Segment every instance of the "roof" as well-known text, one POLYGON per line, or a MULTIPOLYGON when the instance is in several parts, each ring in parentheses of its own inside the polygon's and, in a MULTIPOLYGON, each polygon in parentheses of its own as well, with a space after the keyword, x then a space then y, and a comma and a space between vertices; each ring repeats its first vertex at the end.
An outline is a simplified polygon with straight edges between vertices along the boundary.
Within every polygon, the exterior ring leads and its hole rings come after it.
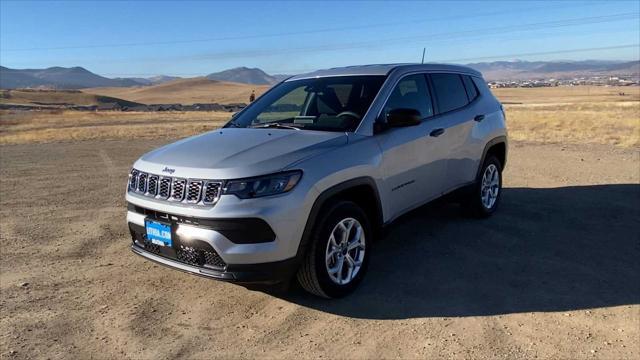
POLYGON ((436 64, 432 63, 422 64, 414 64, 407 63, 403 64, 383 64, 361 65, 342 67, 331 68, 293 76, 286 81, 319 77, 342 76, 371 75, 386 75, 391 71, 395 69, 400 69, 408 71, 448 71, 462 73, 466 73, 478 76, 482 76, 480 72, 465 66, 449 64, 436 64))

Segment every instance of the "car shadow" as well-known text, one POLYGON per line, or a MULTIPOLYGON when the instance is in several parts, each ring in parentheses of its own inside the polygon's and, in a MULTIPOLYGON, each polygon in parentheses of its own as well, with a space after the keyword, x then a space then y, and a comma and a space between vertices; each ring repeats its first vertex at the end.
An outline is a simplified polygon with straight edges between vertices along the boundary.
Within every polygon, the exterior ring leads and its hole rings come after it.
POLYGON ((640 303, 640 184, 621 184, 548 188, 505 188, 498 212, 492 218, 481 220, 464 217, 459 206, 442 201, 426 205, 397 220, 375 245, 374 252, 367 276, 358 289, 346 298, 328 301, 311 296, 298 289, 278 296, 306 307, 343 316, 372 319, 403 319, 421 317, 477 316, 529 312, 565 311, 640 303))

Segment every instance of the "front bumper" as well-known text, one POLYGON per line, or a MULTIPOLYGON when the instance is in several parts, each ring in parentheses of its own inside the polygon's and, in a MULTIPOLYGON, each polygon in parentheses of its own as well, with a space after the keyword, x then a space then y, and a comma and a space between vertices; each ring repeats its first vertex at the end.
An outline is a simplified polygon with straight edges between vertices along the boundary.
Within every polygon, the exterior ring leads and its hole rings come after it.
POLYGON ((215 231, 188 226, 185 231, 185 226, 173 223, 172 229, 179 229, 173 232, 172 237, 174 242, 172 247, 162 247, 149 242, 146 237, 145 227, 129 222, 129 228, 132 239, 131 250, 136 254, 162 265, 193 274, 215 279, 240 283, 273 284, 288 281, 297 269, 298 263, 297 258, 293 258, 281 261, 249 264, 228 264, 220 257, 215 249, 206 241, 207 237, 201 235, 216 233, 215 231))
POLYGON ((157 263, 194 274, 221 280, 244 283, 277 283, 285 281, 293 276, 298 266, 297 256, 278 259, 280 244, 276 235, 268 223, 258 218, 209 219, 189 217, 152 210, 128 203, 127 220, 132 240, 131 248, 134 253, 157 263), (169 247, 155 245, 146 238, 145 220, 150 220, 171 225, 173 246, 169 247))

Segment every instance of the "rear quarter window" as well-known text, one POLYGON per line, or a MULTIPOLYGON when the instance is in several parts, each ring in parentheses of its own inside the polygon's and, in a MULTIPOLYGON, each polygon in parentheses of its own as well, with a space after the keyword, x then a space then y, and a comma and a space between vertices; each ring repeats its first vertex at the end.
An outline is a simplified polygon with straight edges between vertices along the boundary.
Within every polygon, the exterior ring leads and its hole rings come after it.
POLYGON ((473 76, 475 77, 471 77, 471 78, 476 86, 480 93, 485 94, 491 94, 491 91, 488 86, 486 82, 483 78, 473 76))
POLYGON ((469 102, 471 102, 475 100, 478 96, 478 91, 473 81, 470 76, 466 75, 462 76, 469 102))
POLYGON ((454 74, 439 73, 437 74, 431 74, 431 78, 436 96, 438 107, 440 113, 448 112, 465 106, 469 103, 466 90, 460 75, 454 74))

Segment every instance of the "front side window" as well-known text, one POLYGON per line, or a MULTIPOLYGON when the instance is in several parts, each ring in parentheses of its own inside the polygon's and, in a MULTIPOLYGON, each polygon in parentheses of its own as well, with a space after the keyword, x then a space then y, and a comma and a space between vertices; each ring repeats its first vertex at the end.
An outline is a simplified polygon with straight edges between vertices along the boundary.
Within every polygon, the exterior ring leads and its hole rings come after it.
POLYGON ((354 131, 367 111, 385 79, 385 76, 338 76, 297 80, 284 82, 258 99, 248 108, 230 121, 225 127, 259 128, 270 127, 288 128, 292 127, 307 130, 338 131, 354 131))
POLYGON ((442 113, 450 111, 466 106, 468 103, 467 93, 461 78, 460 75, 455 74, 437 73, 435 74, 431 74, 431 77, 438 105, 439 112, 442 113))
POLYGON ((401 108, 418 110, 423 119, 433 116, 433 108, 430 95, 425 76, 422 74, 416 74, 407 76, 400 80, 392 92, 383 110, 386 118, 386 114, 395 109, 401 108))

